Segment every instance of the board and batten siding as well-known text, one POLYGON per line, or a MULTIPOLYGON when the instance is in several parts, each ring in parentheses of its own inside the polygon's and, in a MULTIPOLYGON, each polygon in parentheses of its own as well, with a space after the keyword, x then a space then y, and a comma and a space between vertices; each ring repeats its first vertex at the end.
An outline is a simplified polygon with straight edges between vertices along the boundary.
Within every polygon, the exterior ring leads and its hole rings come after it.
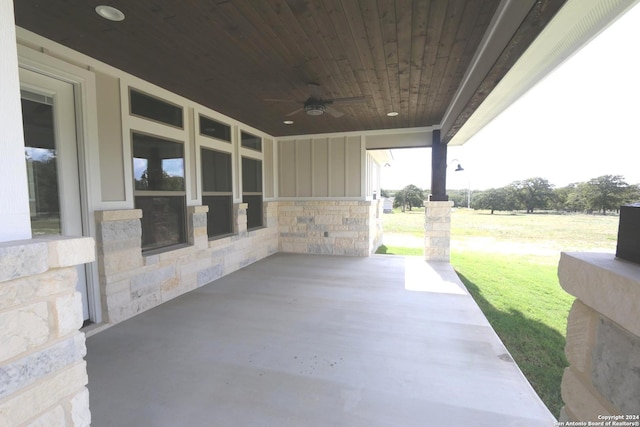
POLYGON ((300 197, 323 197, 334 198, 338 197, 355 198, 363 197, 362 187, 363 159, 365 152, 361 136, 335 136, 279 140, 278 145, 279 197, 283 198, 300 197))

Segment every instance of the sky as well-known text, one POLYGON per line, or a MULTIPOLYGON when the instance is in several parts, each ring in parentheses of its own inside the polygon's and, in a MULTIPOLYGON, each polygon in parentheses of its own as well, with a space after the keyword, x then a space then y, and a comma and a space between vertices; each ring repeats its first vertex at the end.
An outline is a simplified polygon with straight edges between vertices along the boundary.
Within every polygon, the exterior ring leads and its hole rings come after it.
MULTIPOLYGON (((517 101, 461 147, 448 147, 449 171, 447 175, 447 188, 480 190, 505 186, 514 181, 537 177, 544 178, 557 187, 584 181, 604 175, 623 175, 629 184, 640 184, 640 57, 638 44, 640 40, 640 5, 636 5, 517 101), (456 163, 460 163, 465 171, 454 172, 456 163)), ((399 189, 409 184, 414 184, 422 188, 430 188, 430 148, 391 151, 394 158, 391 167, 382 168, 382 189, 399 189)))

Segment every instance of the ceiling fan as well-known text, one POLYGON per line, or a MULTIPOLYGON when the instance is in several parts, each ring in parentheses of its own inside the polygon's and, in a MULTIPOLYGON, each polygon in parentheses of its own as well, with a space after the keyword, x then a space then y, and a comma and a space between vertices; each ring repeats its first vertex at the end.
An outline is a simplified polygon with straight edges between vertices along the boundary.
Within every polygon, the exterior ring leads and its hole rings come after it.
POLYGON ((301 104, 303 106, 285 115, 288 117, 303 111, 310 116, 319 116, 327 113, 336 118, 343 116, 345 114, 331 106, 334 104, 345 104, 358 103, 366 101, 366 97, 362 96, 356 97, 339 98, 331 99, 323 99, 321 89, 319 85, 315 83, 307 83, 310 93, 310 95, 308 99, 304 101, 281 99, 265 99, 265 101, 272 102, 281 102, 301 104))

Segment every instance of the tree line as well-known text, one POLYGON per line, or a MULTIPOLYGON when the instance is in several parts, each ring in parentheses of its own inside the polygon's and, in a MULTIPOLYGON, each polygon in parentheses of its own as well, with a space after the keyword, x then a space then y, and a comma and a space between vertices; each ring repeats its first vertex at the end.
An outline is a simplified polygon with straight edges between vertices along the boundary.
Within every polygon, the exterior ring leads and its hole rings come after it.
MULTIPOLYGON (((640 185, 631 185, 625 182, 624 176, 618 175, 604 175, 585 182, 574 183, 564 187, 557 188, 546 179, 538 177, 513 182, 507 186, 480 191, 473 191, 470 196, 472 209, 490 210, 492 214, 496 211, 509 211, 524 210, 528 213, 532 213, 536 210, 552 210, 570 212, 582 212, 591 213, 598 212, 604 214, 609 211, 618 211, 621 205, 640 201, 640 185)), ((411 210, 411 207, 419 207, 428 196, 428 191, 424 191, 414 185, 410 185, 398 191, 382 191, 382 197, 394 197, 394 207, 411 210)), ((467 207, 469 194, 467 190, 448 190, 449 198, 458 207, 467 207)))

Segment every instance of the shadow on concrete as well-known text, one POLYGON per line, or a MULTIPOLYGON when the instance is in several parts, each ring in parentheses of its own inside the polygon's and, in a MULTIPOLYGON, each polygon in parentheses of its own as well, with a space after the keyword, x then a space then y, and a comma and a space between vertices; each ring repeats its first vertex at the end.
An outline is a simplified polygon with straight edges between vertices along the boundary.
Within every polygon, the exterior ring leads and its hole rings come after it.
POLYGON ((566 342, 565 337, 552 328, 539 321, 525 317, 520 311, 516 310, 503 311, 495 307, 483 296, 480 288, 463 274, 456 272, 520 368, 523 373, 554 416, 558 417, 563 404, 560 391, 560 386, 563 373, 568 364, 564 351, 566 342))

